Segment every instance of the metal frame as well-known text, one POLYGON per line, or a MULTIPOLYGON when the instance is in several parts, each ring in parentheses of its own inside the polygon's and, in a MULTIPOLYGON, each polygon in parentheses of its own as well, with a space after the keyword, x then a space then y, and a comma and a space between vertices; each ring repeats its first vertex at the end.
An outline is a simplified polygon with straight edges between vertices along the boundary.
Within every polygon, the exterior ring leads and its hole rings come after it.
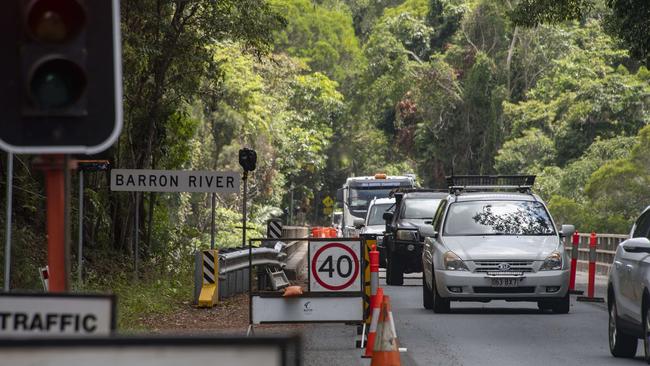
POLYGON ((257 337, 253 338, 245 337, 147 337, 132 336, 128 337, 120 337, 53 338, 47 339, 6 339, 0 340, 0 354, 3 349, 14 348, 26 349, 55 347, 68 349, 106 347, 112 347, 117 346, 121 348, 140 347, 150 348, 164 346, 190 347, 223 346, 235 345, 255 347, 259 345, 268 346, 278 346, 281 350, 282 364, 288 366, 302 366, 302 343, 299 336, 279 337, 257 337))
MULTIPOLYGON (((363 303, 363 291, 365 280, 364 271, 363 240, 360 238, 308 238, 282 238, 282 241, 290 242, 293 241, 308 241, 308 259, 310 256, 310 249, 309 242, 329 242, 337 239, 354 240, 360 240, 362 253, 359 259, 360 271, 359 281, 361 282, 361 287, 362 291, 356 292, 343 292, 339 293, 335 292, 309 292, 300 297, 306 298, 313 297, 359 297, 363 303)), ((266 297, 281 297, 281 294, 274 292, 263 292, 259 291, 253 292, 253 275, 252 256, 253 242, 276 241, 279 239, 259 238, 253 238, 248 240, 249 246, 249 297, 249 325, 247 335, 254 334, 253 327, 253 296, 266 297)), ((270 323, 277 323, 281 324, 288 323, 348 323, 346 324, 357 323, 346 320, 344 321, 307 321, 285 322, 267 322, 270 323)), ((358 324, 364 323, 361 319, 358 324)), ((308 276, 310 276, 309 269, 308 270, 308 276)))

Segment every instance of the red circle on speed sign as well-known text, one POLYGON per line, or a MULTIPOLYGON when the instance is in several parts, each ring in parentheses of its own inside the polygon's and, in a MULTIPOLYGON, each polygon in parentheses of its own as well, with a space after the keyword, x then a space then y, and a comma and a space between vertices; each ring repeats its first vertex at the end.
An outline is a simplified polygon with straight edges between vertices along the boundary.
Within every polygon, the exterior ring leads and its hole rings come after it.
POLYGON ((350 286, 355 281, 359 274, 359 260, 355 252, 350 248, 340 243, 330 243, 325 245, 316 251, 312 260, 311 267, 311 272, 316 282, 324 288, 332 291, 336 291, 344 289, 350 286), (338 248, 342 249, 348 253, 351 257, 354 264, 354 268, 353 275, 348 281, 340 285, 331 285, 322 280, 319 275, 317 269, 317 264, 319 256, 326 250, 332 248, 338 248))

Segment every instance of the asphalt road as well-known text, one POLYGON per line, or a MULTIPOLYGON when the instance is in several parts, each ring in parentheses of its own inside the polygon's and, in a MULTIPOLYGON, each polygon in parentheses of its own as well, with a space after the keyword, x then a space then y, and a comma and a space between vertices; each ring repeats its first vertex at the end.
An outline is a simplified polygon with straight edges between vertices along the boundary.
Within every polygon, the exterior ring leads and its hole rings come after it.
MULTIPOLYGON (((383 286, 385 293, 390 295, 400 344, 408 350, 402 354, 402 365, 497 365, 501 366, 542 365, 642 365, 641 345, 636 359, 617 359, 610 355, 607 340, 607 313, 605 304, 577 302, 573 296, 570 314, 540 313, 534 303, 495 301, 488 303, 452 303, 451 314, 436 314, 423 308, 421 302, 421 279, 408 279, 405 286, 383 286)), ((303 334, 305 338, 305 365, 368 365, 369 361, 360 359, 360 350, 354 348, 353 342, 355 335, 354 327, 339 325, 310 325, 303 334)), ((578 278, 579 288, 585 286, 579 284, 586 278, 578 278)), ((597 296, 605 289, 600 285, 597 296)))

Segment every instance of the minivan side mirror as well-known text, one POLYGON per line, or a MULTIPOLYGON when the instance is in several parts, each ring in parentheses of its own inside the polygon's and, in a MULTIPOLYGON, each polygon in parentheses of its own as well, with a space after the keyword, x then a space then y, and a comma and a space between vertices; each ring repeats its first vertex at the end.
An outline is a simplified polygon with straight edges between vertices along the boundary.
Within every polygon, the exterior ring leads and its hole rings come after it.
POLYGON ((387 211, 383 213, 382 218, 386 221, 392 221, 393 217, 393 212, 387 211))
POLYGON ((434 230, 433 226, 429 225, 426 225, 419 228, 419 236, 421 241, 424 241, 427 237, 436 238, 438 237, 438 232, 434 230))
POLYGON ((635 237, 637 238, 632 238, 625 241, 621 244, 624 250, 628 252, 646 253, 650 253, 650 240, 645 237, 635 237))
POLYGON ((365 220, 361 218, 354 218, 353 220, 353 224, 356 229, 359 229, 365 226, 365 220))
POLYGON ((563 225, 561 226, 560 235, 563 237, 570 237, 574 234, 576 230, 574 225, 563 225))

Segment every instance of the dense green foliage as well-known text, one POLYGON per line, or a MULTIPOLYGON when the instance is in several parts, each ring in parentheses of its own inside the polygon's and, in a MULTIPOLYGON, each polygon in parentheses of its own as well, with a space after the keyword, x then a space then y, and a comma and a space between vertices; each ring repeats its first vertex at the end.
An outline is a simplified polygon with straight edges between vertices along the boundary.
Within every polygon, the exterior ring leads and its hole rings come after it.
MULTIPOLYGON (((580 231, 626 232, 638 211, 650 202, 650 111, 650 72, 643 66, 648 56, 648 1, 586 0, 275 0, 179 1, 123 0, 125 128, 118 144, 106 154, 116 168, 238 170, 237 151, 244 145, 258 150, 259 164, 250 181, 252 236, 262 235, 266 218, 281 215, 295 223, 326 222, 320 201, 327 195, 331 196, 349 175, 417 173, 422 185, 442 187, 446 174, 534 173, 539 175, 537 188, 559 223, 575 223, 580 231)), ((146 194, 139 199, 141 257, 144 278, 152 272, 185 278, 190 252, 209 246, 210 196, 203 194, 146 194)), ((135 195, 109 192, 105 173, 89 174, 86 191, 85 238, 87 267, 92 289, 108 283, 96 279, 133 270, 135 195)), ((43 264, 44 220, 41 176, 29 169, 28 157, 18 156, 16 165, 14 239, 14 288, 38 288, 37 266, 43 264)), ((240 195, 218 197, 217 243, 221 248, 241 243, 240 195)))

